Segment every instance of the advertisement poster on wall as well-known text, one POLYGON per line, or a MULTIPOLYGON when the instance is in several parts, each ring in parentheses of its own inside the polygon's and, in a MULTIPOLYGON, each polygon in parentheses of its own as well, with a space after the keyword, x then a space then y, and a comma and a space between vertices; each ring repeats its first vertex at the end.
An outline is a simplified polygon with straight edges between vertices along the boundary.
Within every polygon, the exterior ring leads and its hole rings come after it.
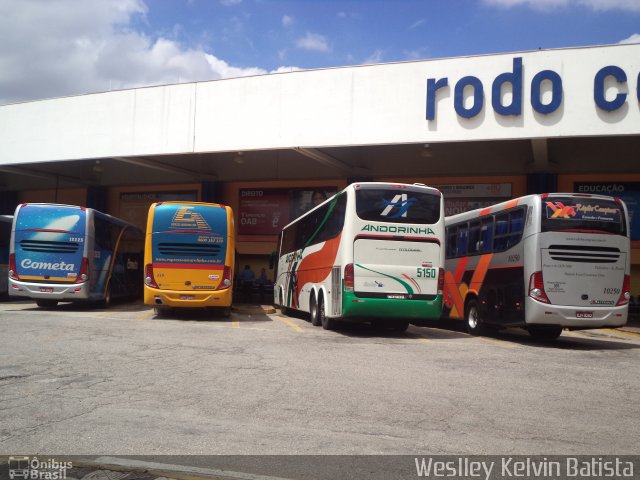
POLYGON ((435 185, 443 194, 445 205, 445 214, 447 216, 489 206, 510 199, 512 194, 512 187, 510 183, 500 183, 496 184, 455 184, 435 185))
POLYGON ((296 218, 333 195, 337 192, 336 187, 319 187, 311 189, 239 189, 239 204, 237 234, 248 235, 278 235, 283 227, 296 218))
POLYGON ((635 214, 638 208, 640 201, 640 182, 574 182, 574 192, 579 193, 606 195, 621 198, 625 203, 628 210, 631 236, 631 240, 640 240, 640 215, 635 214))

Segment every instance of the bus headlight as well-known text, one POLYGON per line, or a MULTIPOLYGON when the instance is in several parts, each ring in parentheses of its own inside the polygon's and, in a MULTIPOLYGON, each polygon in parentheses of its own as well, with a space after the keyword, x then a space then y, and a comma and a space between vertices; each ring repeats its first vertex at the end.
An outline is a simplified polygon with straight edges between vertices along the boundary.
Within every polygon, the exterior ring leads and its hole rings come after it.
POLYGON ((231 283, 230 279, 226 278, 225 278, 223 282, 223 284, 225 287, 229 287, 231 284, 231 283))
POLYGON ((150 286, 152 282, 152 279, 148 276, 146 276, 144 281, 147 286, 150 286))

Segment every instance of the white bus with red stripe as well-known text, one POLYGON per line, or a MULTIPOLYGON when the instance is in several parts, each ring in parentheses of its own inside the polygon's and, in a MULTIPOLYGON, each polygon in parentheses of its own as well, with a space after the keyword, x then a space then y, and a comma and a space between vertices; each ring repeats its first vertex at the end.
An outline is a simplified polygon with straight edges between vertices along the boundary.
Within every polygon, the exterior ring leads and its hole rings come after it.
POLYGON ((630 292, 630 244, 629 223, 626 205, 619 199, 606 196, 565 193, 552 193, 525 196, 485 208, 446 217, 446 266, 443 317, 465 319, 469 333, 481 334, 489 327, 525 327, 535 338, 556 339, 564 329, 586 329, 623 326, 627 321, 630 292))

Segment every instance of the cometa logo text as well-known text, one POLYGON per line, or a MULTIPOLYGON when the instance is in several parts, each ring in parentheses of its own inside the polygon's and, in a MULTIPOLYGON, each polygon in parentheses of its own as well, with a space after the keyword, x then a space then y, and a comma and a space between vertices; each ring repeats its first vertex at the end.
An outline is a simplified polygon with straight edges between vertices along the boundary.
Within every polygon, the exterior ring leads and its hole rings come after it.
POLYGON ((38 270, 42 269, 45 270, 66 271, 73 272, 75 267, 73 263, 59 262, 54 263, 48 262, 35 262, 29 259, 23 259, 20 264, 22 268, 27 269, 31 269, 38 270))

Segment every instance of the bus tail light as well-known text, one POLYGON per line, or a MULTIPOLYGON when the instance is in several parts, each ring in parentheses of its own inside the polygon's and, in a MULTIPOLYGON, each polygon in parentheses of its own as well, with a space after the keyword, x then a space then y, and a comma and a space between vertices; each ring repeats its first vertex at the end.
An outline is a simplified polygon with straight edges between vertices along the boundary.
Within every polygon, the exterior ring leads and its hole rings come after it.
POLYGON ((630 298, 630 276, 625 274, 623 284, 622 291, 617 303, 617 307, 618 306, 628 305, 630 298))
POLYGON ((13 252, 9 257, 9 276, 11 279, 19 281, 20 279, 19 275, 17 273, 16 266, 15 255, 13 252))
POLYGON ((444 270, 445 269, 441 268, 439 270, 437 288, 437 293, 438 295, 442 295, 444 291, 444 270))
POLYGON ((345 266, 344 273, 344 291, 354 292, 354 267, 353 263, 350 263, 345 266))
POLYGON ((221 281, 216 289, 217 290, 225 289, 230 287, 232 283, 232 270, 230 266, 226 266, 224 267, 223 276, 221 280, 221 281))
POLYGON ((144 281, 146 286, 153 288, 158 288, 158 286, 155 280, 153 270, 153 265, 148 263, 145 267, 145 277, 144 281))
POLYGON ((549 304, 551 303, 544 289, 544 285, 542 271, 537 271, 531 275, 529 284, 528 295, 532 298, 540 302, 549 304))
POLYGON ((84 282, 88 279, 89 267, 89 261, 87 257, 83 257, 81 264, 80 271, 76 278, 75 282, 73 283, 80 283, 84 282))

